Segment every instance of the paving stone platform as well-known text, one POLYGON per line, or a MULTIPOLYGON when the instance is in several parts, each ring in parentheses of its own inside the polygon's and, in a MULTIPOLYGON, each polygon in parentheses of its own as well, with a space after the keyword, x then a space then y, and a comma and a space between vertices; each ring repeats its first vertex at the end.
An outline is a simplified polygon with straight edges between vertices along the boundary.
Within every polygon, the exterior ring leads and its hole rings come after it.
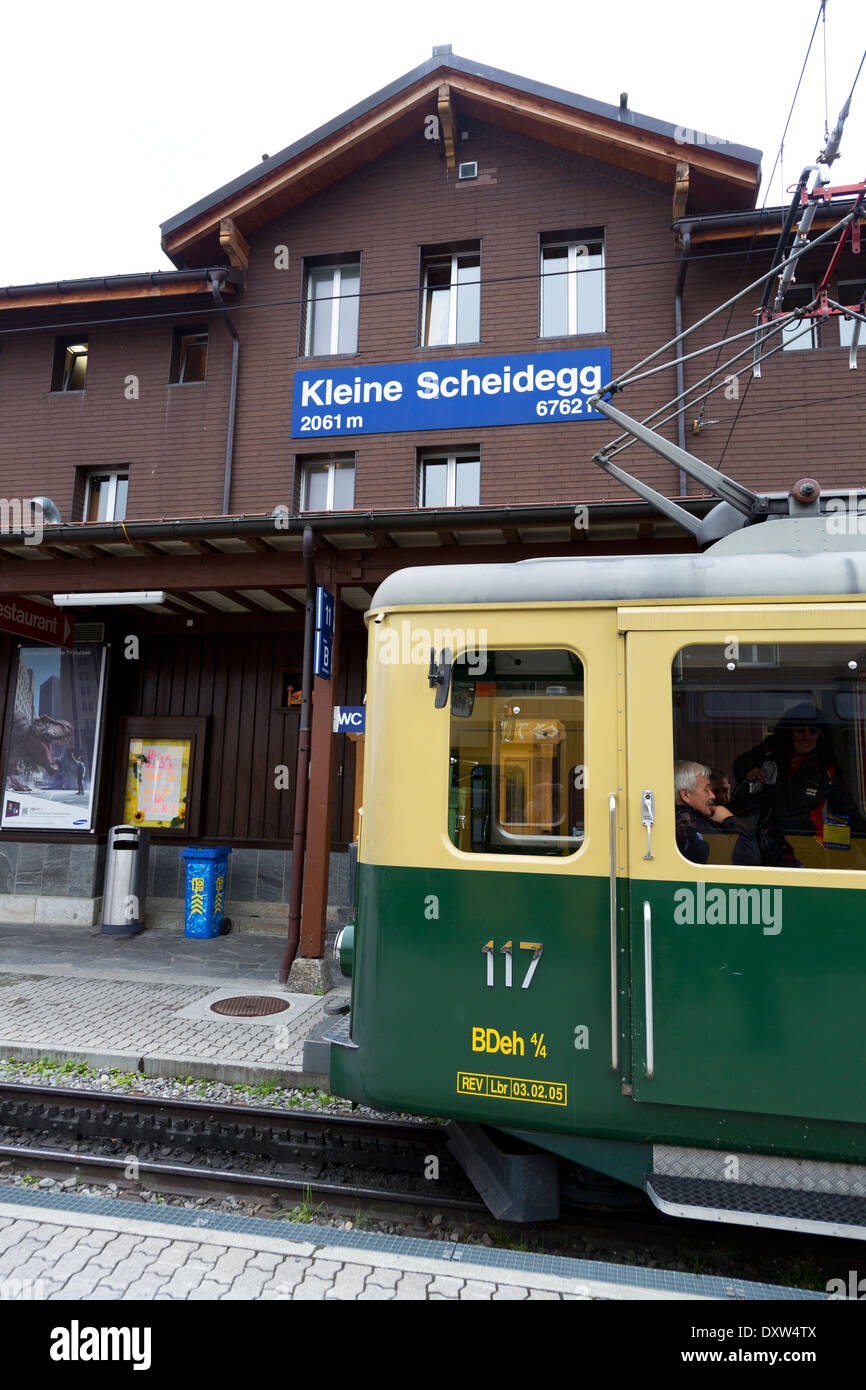
POLYGON ((439 1301, 736 1300, 753 1299, 826 1300, 827 1295, 744 1281, 424 1240, 176 1208, 152 1208, 124 1200, 27 1191, 0 1185, 0 1296, 60 1300, 172 1300, 439 1301))
POLYGON ((50 1055, 157 1076, 182 1076, 248 1084, 266 1080, 289 1086, 326 1086, 327 1078, 303 1071, 303 1045, 306 1035, 324 1017, 324 997, 291 993, 276 983, 283 944, 272 937, 232 936, 199 941, 163 931, 114 938, 85 927, 0 925, 0 1056, 25 1059, 50 1055), (208 1005, 222 995, 273 995, 290 1007, 264 1018, 240 1019, 211 1014, 208 1005))

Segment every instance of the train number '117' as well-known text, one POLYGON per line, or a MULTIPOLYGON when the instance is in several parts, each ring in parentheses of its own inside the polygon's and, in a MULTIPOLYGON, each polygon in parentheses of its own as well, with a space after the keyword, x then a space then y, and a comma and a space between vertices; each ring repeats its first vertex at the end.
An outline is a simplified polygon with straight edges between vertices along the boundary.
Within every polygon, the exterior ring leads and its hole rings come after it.
MULTIPOLYGON (((518 949, 533 952, 521 988, 528 989, 533 978, 543 951, 543 943, 520 941, 518 949)), ((510 939, 498 951, 505 959, 504 972, 505 976, 504 983, 506 988, 511 988, 513 984, 513 943, 510 939)), ((494 987, 494 978, 495 950, 494 943, 491 939, 482 948, 482 952, 486 957, 486 983, 488 987, 494 987)))

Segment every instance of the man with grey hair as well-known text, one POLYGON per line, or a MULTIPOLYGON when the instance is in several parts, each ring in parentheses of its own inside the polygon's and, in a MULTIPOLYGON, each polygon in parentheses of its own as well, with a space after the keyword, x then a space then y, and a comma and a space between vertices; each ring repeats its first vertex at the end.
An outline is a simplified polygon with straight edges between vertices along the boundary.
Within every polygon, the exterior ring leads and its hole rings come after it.
POLYGON ((676 807, 676 837, 678 850, 686 859, 699 864, 706 864, 710 856, 710 847, 705 837, 718 834, 737 835, 730 861, 736 865, 761 865, 762 858, 756 825, 749 819, 734 816, 727 808, 715 803, 710 782, 711 769, 700 763, 682 760, 676 762, 674 768, 676 807))

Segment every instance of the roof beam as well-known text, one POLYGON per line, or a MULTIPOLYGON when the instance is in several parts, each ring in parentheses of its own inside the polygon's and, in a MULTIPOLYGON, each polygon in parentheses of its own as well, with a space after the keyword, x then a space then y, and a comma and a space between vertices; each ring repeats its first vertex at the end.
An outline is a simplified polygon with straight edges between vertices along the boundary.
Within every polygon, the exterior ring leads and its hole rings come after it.
POLYGON ((268 610, 245 595, 242 595, 233 589, 221 587, 214 591, 238 606, 246 612, 250 613, 267 612, 268 610))
POLYGON ((689 188, 689 164, 683 160, 677 163, 675 175, 673 201, 673 220, 676 221, 684 216, 687 204, 689 188))
POLYGON ((232 266, 247 269, 249 262, 249 245, 232 217, 226 217, 220 220, 220 246, 227 255, 232 266))
MULTIPOLYGON (((266 593, 288 607, 290 611, 295 612, 304 610, 305 604, 298 603, 296 599, 282 589, 274 585, 261 585, 257 587, 266 593)), ((267 610, 273 613, 275 610, 267 610)))
POLYGON ((456 166, 456 154, 457 124, 451 98, 451 89, 446 82, 439 86, 437 98, 437 103, 440 126, 445 151, 446 167, 452 171, 456 166))

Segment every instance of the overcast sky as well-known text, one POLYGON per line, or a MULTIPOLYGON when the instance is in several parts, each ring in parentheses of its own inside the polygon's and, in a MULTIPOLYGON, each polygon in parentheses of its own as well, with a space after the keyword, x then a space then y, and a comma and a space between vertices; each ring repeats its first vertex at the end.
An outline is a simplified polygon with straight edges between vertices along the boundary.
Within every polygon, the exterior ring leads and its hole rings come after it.
MULTIPOLYGON (((3 203, 0 207, 0 285, 170 268, 159 247, 159 223, 428 59, 434 44, 448 43, 464 57, 616 105, 625 90, 632 110, 761 149, 766 187, 819 5, 818 0, 736 0, 714 3, 667 0, 548 0, 542 5, 495 0, 441 0, 417 5, 391 0, 331 0, 328 4, 155 0, 135 6, 91 0, 46 0, 6 8, 3 19, 0 109, 3 203)), ((850 88, 866 43, 866 7, 861 0, 828 0, 826 25, 830 126, 850 88)), ((824 133, 824 52, 820 25, 784 152, 784 183, 789 186, 820 149, 824 133)), ((863 69, 834 181, 849 182, 866 174, 866 73, 863 69)), ((767 202, 785 201, 777 170, 767 202)))

